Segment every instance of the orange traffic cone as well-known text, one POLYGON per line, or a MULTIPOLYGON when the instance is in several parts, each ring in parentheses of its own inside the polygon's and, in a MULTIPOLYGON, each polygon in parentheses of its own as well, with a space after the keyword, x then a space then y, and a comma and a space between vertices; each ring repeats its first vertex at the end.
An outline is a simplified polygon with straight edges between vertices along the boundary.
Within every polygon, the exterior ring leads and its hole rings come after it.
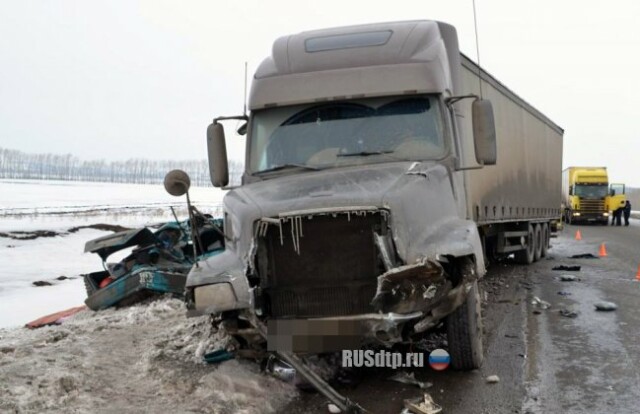
POLYGON ((602 257, 606 257, 607 255, 605 244, 606 243, 602 243, 600 246, 599 252, 599 256, 602 257))
POLYGON ((575 236, 575 240, 582 240, 581 234, 580 230, 577 230, 575 236))
POLYGON ((636 278, 637 279, 635 280, 640 281, 640 266, 639 264, 637 273, 636 278))

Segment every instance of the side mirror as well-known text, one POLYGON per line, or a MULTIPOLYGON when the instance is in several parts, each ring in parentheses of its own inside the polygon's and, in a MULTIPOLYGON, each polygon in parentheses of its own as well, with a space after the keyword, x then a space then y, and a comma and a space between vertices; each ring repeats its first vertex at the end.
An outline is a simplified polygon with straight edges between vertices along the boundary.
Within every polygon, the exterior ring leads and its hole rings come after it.
POLYGON ((491 102, 488 100, 475 100, 472 105, 472 118, 474 138, 476 159, 479 163, 486 165, 495 165, 497 160, 496 134, 494 116, 491 102))
POLYGON ((190 178, 188 174, 182 170, 177 169, 171 171, 167 173, 164 179, 164 186, 166 191, 170 194, 174 196, 181 196, 187 193, 190 187, 190 178))
POLYGON ((208 157, 210 176, 212 184, 216 187, 223 187, 227 185, 229 181, 228 166, 225 137, 223 126, 218 123, 212 123, 207 129, 207 141, 208 157))

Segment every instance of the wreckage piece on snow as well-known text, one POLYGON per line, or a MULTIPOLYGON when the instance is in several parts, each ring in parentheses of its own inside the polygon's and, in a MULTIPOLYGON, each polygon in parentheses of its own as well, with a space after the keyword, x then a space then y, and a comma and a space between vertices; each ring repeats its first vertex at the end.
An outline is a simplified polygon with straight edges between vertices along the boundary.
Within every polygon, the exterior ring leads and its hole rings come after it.
POLYGON ((82 305, 84 306, 75 307, 44 316, 28 323, 25 326, 30 329, 34 329, 50 325, 58 325, 71 316, 86 309, 86 306, 82 305))
POLYGON ((99 310, 114 306, 126 306, 156 295, 169 294, 179 297, 183 297, 187 274, 197 260, 224 252, 224 237, 220 229, 222 222, 200 213, 194 208, 194 227, 189 221, 165 223, 155 233, 146 228, 125 231, 105 236, 86 243, 85 252, 97 253, 103 261, 104 270, 83 275, 88 297, 85 302, 90 309, 99 310), (116 263, 106 263, 107 259, 111 254, 135 246, 130 255, 116 263), (196 232, 195 237, 190 236, 193 228, 196 232))

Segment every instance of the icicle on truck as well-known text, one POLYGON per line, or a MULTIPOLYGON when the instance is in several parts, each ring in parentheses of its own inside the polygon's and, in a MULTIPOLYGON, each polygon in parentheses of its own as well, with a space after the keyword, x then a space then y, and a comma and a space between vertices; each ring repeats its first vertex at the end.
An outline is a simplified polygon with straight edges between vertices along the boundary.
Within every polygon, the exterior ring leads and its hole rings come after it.
POLYGON ((217 188, 229 185, 223 121, 231 119, 248 121, 238 130, 248 136, 242 185, 229 190, 224 199, 225 251, 193 267, 188 276, 186 297, 190 314, 220 314, 241 337, 248 348, 308 352, 324 352, 376 344, 387 346, 418 340, 427 330, 445 322, 453 367, 470 370, 482 364, 482 327, 477 279, 483 277, 487 258, 514 254, 518 262, 528 264, 546 255, 552 230, 561 214, 562 129, 459 52, 455 27, 437 21, 409 21, 311 31, 279 38, 254 75, 248 103, 251 114, 216 118, 207 133, 211 179, 217 188))

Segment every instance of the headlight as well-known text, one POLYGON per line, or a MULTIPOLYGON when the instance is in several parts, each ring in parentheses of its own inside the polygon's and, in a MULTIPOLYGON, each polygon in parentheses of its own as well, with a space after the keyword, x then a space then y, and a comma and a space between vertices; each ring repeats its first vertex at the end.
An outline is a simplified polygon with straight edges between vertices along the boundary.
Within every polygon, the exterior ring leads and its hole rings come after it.
POLYGON ((610 215, 608 214, 610 213, 606 212, 602 214, 604 215, 603 216, 607 217, 610 215))
POLYGON ((574 216, 579 216, 582 214, 578 212, 574 212, 573 215, 574 216))

